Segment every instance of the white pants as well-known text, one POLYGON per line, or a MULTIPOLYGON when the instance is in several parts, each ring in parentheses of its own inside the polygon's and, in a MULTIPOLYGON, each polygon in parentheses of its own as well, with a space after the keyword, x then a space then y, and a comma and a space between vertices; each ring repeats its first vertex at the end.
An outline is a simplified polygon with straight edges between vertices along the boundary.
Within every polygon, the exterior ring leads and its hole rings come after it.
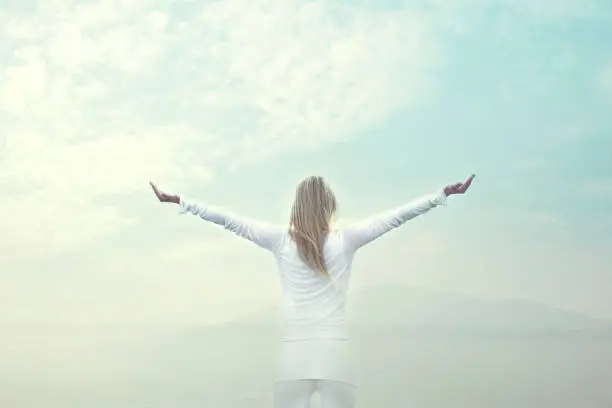
POLYGON ((319 393, 321 401, 321 408, 354 408, 356 399, 356 387, 351 384, 337 381, 321 380, 291 380, 289 381, 279 381, 275 383, 274 404, 274 408, 309 408, 312 397, 315 392, 319 393))

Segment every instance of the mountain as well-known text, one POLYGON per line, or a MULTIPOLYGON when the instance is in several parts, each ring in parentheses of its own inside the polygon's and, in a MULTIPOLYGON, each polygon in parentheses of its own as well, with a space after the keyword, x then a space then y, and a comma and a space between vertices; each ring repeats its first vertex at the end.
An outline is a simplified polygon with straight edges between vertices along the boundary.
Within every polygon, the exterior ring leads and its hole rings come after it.
POLYGON ((352 320, 359 325, 386 325, 416 327, 433 327, 508 330, 589 330, 612 327, 612 323, 600 320, 578 312, 551 307, 538 302, 522 299, 485 300, 452 293, 438 292, 409 287, 383 285, 366 289, 354 296, 350 308, 352 320))
MULTIPOLYGON (((381 389, 386 389, 388 377, 399 384, 421 381, 423 387, 436 386, 441 378, 462 381, 466 378, 482 379, 484 369, 507 385, 508 378, 531 378, 535 375, 548 378, 566 370, 573 373, 574 364, 585 367, 600 359, 606 362, 612 337, 612 324, 578 313, 549 307, 536 302, 518 299, 491 301, 450 293, 435 292, 412 287, 394 286, 377 286, 350 293, 350 308, 353 336, 361 372, 376 374, 368 381, 382 380, 381 389), (401 367, 388 376, 378 376, 382 367, 401 367), (579 363, 572 363, 571 358, 582 358, 579 363)), ((225 396, 227 382, 238 388, 250 385, 253 395, 260 390, 267 390, 275 372, 278 340, 278 308, 223 325, 188 328, 152 338, 128 353, 136 368, 132 377, 140 379, 138 384, 129 384, 132 390, 150 383, 171 385, 177 395, 199 395, 205 383, 207 399, 214 393, 225 396)), ((473 385, 479 394, 482 390, 482 382, 473 385)), ((234 405, 249 405, 244 400, 234 405)), ((566 374, 558 383, 568 380, 566 374)))
MULTIPOLYGON (((563 331, 605 331, 612 330, 612 322, 602 320, 574 311, 551 307, 535 301, 524 299, 485 300, 454 293, 432 291, 408 286, 386 285, 377 285, 350 294, 348 310, 351 324, 360 327, 387 327, 424 330, 497 331, 526 331, 530 332, 563 331)), ((273 324, 278 321, 279 309, 275 309, 235 322, 241 325, 262 325, 273 324)))

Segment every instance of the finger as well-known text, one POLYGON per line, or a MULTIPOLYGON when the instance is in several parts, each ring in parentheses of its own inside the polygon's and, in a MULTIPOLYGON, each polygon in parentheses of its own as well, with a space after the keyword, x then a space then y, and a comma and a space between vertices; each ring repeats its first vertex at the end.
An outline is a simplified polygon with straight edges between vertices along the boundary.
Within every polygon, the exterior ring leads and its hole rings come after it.
POLYGON ((159 196, 162 194, 163 194, 154 183, 151 182, 150 184, 152 187, 156 195, 159 196))
POLYGON ((459 188, 460 193, 465 193, 470 186, 474 177, 474 175, 467 179, 459 188))
POLYGON ((150 184, 155 194, 160 201, 163 200, 164 193, 163 193, 159 190, 155 184, 151 183, 150 184))
POLYGON ((475 176, 473 174, 464 184, 465 190, 469 189, 469 187, 470 187, 475 176))

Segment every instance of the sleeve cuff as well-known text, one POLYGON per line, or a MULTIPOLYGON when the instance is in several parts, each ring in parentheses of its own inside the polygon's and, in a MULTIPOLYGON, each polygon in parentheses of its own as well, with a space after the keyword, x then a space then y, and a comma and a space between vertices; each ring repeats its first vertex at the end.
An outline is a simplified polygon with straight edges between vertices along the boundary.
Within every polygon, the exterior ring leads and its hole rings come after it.
POLYGON ((434 202, 436 206, 446 206, 448 202, 448 196, 445 194, 444 189, 440 189, 434 196, 433 198, 433 202, 434 202))
POLYGON ((184 197, 180 195, 179 200, 179 214, 184 214, 188 212, 189 210, 189 206, 184 197))

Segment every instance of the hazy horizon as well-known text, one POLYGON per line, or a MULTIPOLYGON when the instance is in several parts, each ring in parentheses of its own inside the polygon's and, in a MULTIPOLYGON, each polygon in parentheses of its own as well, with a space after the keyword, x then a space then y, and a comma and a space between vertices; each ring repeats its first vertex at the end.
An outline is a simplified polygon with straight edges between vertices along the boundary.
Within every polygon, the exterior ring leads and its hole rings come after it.
MULTIPOLYGON (((150 408, 173 406, 192 407, 210 406, 263 408, 271 406, 271 393, 276 355, 277 333, 268 326, 234 324, 196 329, 158 328, 154 330, 132 330, 128 327, 94 331, 88 330, 30 333, 20 337, 21 350, 13 350, 8 360, 4 355, 0 369, 0 403, 12 408, 77 408, 81 407, 150 408)), ((485 334, 404 332, 388 325, 388 329, 352 330, 359 389, 358 407, 416 405, 426 408, 496 406, 500 407, 571 408, 578 406, 605 408, 612 402, 607 380, 612 374, 612 333, 604 337, 539 336, 529 335, 522 337, 485 334)))
MULTIPOLYGON (((588 316, 546 307, 534 302, 510 302, 488 301, 405 288, 383 286, 354 293, 350 321, 352 342, 359 382, 359 407, 413 405, 429 408, 489 406, 512 407, 518 405, 537 408, 570 408, 587 401, 595 408, 605 408, 612 402, 606 378, 612 376, 612 324, 596 325, 588 316), (536 320, 503 320, 505 309, 523 317, 534 315, 536 320), (460 327, 448 316, 469 317, 460 327), (391 319, 373 319, 368 313, 387 316, 394 315, 391 319), (490 320, 491 312, 500 319, 490 320)), ((195 407, 206 405, 261 408, 270 406, 280 323, 273 313, 263 313, 223 324, 207 325, 184 324, 148 326, 121 324, 24 325, 0 326, 0 342, 13 347, 0 349, 0 402, 11 408, 76 408, 81 407, 146 408, 174 406, 195 407)))

